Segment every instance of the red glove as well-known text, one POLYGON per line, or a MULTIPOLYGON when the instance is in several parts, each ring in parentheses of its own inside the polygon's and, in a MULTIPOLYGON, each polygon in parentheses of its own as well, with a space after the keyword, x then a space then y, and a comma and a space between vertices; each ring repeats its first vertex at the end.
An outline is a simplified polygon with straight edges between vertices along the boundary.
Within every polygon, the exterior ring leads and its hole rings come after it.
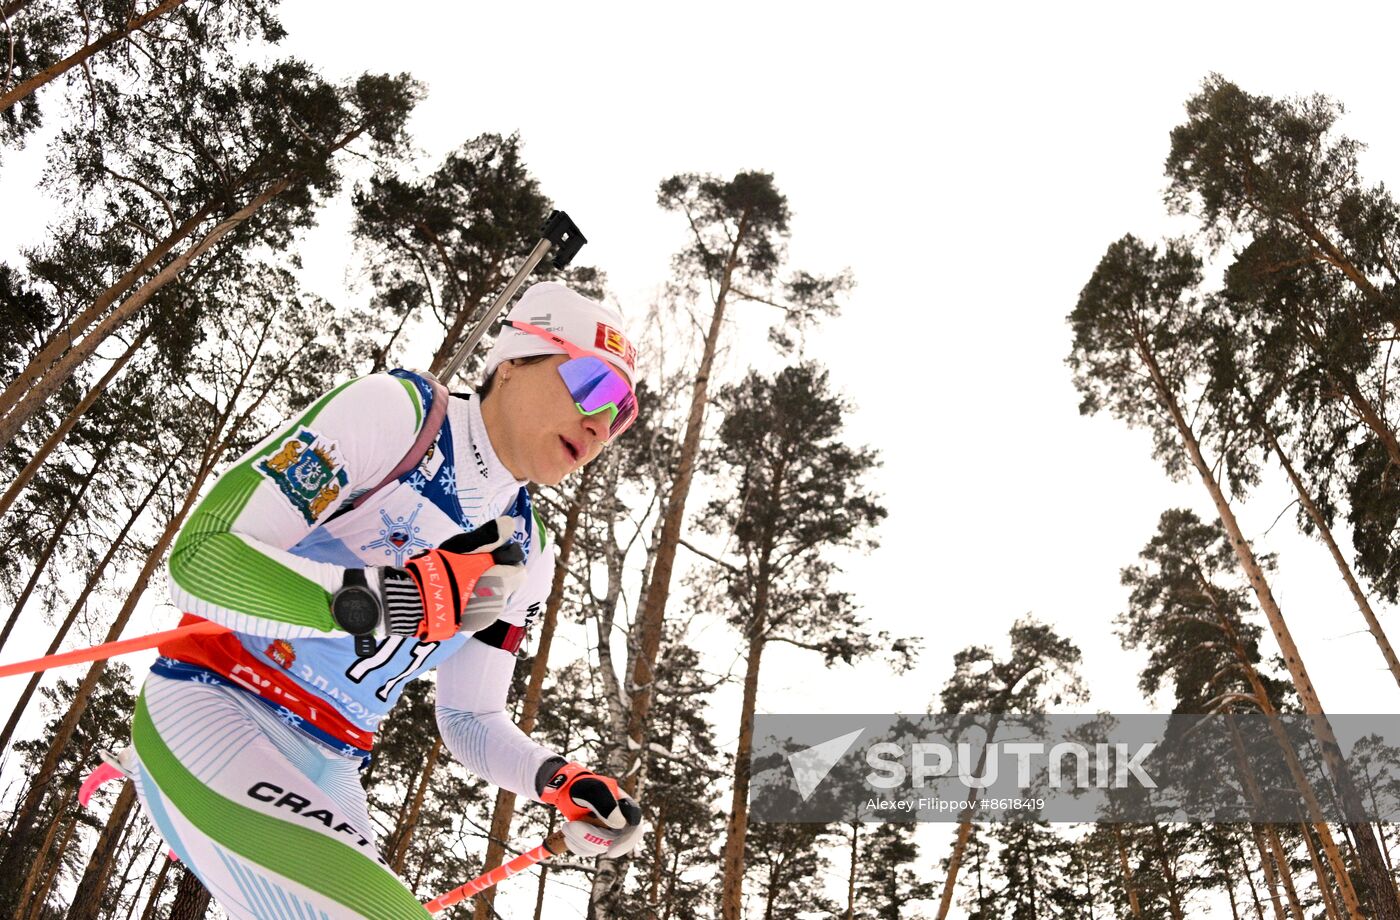
POLYGON ((475 632, 488 626, 502 615, 508 596, 525 581, 524 556, 518 544, 508 542, 515 529, 514 519, 507 516, 490 521, 473 531, 451 537, 440 546, 411 557, 402 569, 382 568, 381 587, 387 633, 413 636, 426 643, 449 639, 460 630, 475 632))
POLYGON ((636 801, 620 789, 616 780, 593 773, 577 763, 568 763, 558 769, 539 792, 542 801, 557 808, 568 822, 563 830, 569 849, 577 855, 619 857, 631 852, 639 843, 647 828, 643 823, 641 810, 636 801))

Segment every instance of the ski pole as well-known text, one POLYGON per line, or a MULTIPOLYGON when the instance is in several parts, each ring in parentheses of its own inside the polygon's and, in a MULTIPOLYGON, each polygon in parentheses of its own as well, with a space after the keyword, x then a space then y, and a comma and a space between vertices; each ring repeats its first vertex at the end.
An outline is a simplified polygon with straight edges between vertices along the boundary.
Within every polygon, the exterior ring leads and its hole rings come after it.
POLYGON ((209 621, 202 621, 173 629, 123 640, 114 641, 91 647, 0 666, 0 677, 4 677, 44 670, 65 665, 100 660, 131 652, 143 650, 186 636, 227 632, 227 628, 209 621))
POLYGON ((564 269, 587 241, 577 226, 565 212, 554 209, 542 229, 542 236, 522 266, 513 276, 438 376, 444 384, 449 384, 492 323, 523 284, 529 275, 551 250, 555 252, 551 263, 557 268, 564 269))
POLYGON ((509 877, 525 870, 551 856, 561 854, 568 849, 562 830, 548 836, 543 843, 494 868, 478 877, 426 903, 425 907, 431 913, 437 913, 445 908, 494 886, 509 877))

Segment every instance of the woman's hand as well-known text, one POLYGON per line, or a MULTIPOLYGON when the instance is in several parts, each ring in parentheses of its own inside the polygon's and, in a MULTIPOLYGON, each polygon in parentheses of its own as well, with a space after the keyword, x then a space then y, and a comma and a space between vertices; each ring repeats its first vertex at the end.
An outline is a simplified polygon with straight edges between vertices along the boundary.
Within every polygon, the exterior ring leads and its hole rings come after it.
MULTIPOLYGON (((641 809, 635 800, 620 789, 616 780, 593 773, 577 763, 565 763, 540 783, 539 794, 542 801, 555 807, 567 820, 563 833, 570 850, 577 855, 616 858, 631 852, 639 843, 647 828, 642 819, 641 809)), ((548 765, 558 765, 556 759, 548 765)))

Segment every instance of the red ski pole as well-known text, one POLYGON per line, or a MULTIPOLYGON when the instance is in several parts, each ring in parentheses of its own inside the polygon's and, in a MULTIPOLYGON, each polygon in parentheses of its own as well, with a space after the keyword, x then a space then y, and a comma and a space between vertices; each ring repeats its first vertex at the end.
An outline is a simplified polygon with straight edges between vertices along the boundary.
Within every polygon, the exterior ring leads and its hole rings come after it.
POLYGON ((425 908, 432 913, 437 913, 445 908, 483 891, 553 855, 559 855, 567 850, 563 832, 554 832, 543 843, 472 880, 426 903, 425 908))
POLYGON ((228 632, 227 628, 209 621, 201 621, 173 629, 134 638, 115 641, 88 648, 75 650, 21 662, 0 666, 0 677, 29 673, 71 664, 105 659, 130 652, 144 650, 184 636, 228 632))

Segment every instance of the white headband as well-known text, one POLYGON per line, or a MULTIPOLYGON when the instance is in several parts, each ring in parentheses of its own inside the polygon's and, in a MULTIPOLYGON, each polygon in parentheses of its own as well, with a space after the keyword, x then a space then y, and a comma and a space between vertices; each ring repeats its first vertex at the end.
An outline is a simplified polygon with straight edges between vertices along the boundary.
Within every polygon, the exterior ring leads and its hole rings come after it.
MULTIPOLYGON (((592 352, 609 361, 634 385, 636 351, 623 331, 621 313, 614 308, 583 296, 558 282, 538 282, 529 288, 507 315, 507 321, 522 321, 542 328, 585 350, 592 352)), ((485 373, 488 377, 503 361, 545 354, 563 354, 563 349, 536 335, 504 326, 487 356, 485 373)))

